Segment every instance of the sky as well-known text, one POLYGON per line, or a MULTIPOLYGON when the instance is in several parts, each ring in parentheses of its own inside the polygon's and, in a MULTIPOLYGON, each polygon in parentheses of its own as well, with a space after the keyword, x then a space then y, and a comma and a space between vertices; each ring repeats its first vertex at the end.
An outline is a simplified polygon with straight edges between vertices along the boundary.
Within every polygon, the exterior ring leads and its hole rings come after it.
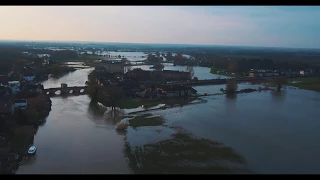
POLYGON ((0 40, 23 40, 38 41, 38 40, 63 41, 117 42, 140 43, 183 44, 223 45, 246 46, 275 47, 310 48, 320 48, 320 6, 0 6, 0 40))

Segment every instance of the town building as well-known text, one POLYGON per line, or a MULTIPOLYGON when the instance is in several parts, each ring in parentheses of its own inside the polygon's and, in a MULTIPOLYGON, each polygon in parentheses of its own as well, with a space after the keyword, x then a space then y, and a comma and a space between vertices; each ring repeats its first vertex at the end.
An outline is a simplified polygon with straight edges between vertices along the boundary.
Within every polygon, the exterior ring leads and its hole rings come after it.
POLYGON ((122 73, 123 75, 124 71, 124 67, 121 61, 115 60, 102 60, 101 62, 101 66, 105 67, 107 72, 112 73, 122 73))
POLYGON ((35 75, 32 73, 27 73, 23 75, 23 79, 28 82, 33 82, 35 78, 35 75))

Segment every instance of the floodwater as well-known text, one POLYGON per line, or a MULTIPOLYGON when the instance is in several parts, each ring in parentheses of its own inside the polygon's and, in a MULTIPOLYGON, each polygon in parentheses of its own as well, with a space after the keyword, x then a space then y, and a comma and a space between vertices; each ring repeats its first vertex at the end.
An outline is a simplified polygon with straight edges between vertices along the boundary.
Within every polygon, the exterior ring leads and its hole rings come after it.
MULTIPOLYGON (((156 53, 154 51, 153 53, 151 52, 147 53, 143 52, 138 52, 140 51, 135 52, 117 51, 99 51, 95 53, 98 55, 109 55, 113 57, 116 57, 120 55, 122 57, 124 57, 131 61, 141 61, 146 60, 147 57, 149 53, 154 54, 156 53)), ((185 54, 181 54, 185 57, 189 59, 192 56, 185 54)), ((85 51, 89 54, 91 54, 94 52, 90 51, 85 51)), ((173 56, 177 55, 176 53, 172 53, 173 56)), ((81 52, 82 55, 85 52, 81 52)), ((164 59, 165 61, 165 58, 161 55, 164 59)), ((163 52, 166 54, 168 53, 163 52)))
POLYGON ((320 93, 302 90, 292 89, 287 89, 280 93, 269 92, 257 92, 246 94, 241 94, 232 99, 227 98, 224 96, 217 96, 205 97, 206 103, 182 107, 161 111, 147 112, 156 115, 160 115, 167 120, 167 125, 172 126, 180 126, 198 136, 223 143, 226 147, 231 147, 240 155, 245 158, 247 166, 253 173, 320 173, 320 157, 317 155, 320 150, 320 144, 318 143, 320 139, 319 131, 320 123, 319 119, 320 113, 317 108, 320 104, 320 93))
MULTIPOLYGON (((161 110, 154 110, 146 112, 154 116, 161 116, 165 122, 164 126, 129 127, 126 134, 118 133, 115 129, 115 125, 120 119, 110 118, 108 114, 101 113, 94 105, 90 105, 90 99, 85 95, 81 96, 57 97, 52 98, 52 110, 48 116, 46 124, 39 128, 34 138, 34 144, 38 149, 35 159, 31 162, 23 165, 18 170, 17 174, 30 173, 165 173, 170 173, 174 170, 182 172, 180 165, 188 166, 185 171, 194 173, 201 172, 204 162, 208 164, 214 163, 215 167, 209 172, 216 173, 222 172, 243 173, 320 173, 320 156, 317 155, 320 150, 320 136, 318 132, 320 111, 316 111, 320 105, 320 93, 292 88, 286 88, 280 93, 270 92, 256 92, 245 94, 239 94, 235 97, 215 96, 202 97, 206 102, 161 110), (208 139, 206 140, 195 140, 186 135, 182 136, 174 135, 177 128, 182 128, 197 137, 208 139), (200 154, 207 154, 211 161, 206 161, 200 154), (223 169, 227 166, 238 170, 230 171, 223 169), (134 147, 145 147, 142 151, 134 147), (196 144, 198 148, 194 148, 191 144, 196 144), (174 136, 177 141, 170 141, 174 136), (180 151, 186 151, 182 156, 180 151), (196 160, 198 163, 189 163, 196 160), (130 146, 129 151, 126 144, 130 146)), ((45 88, 52 87, 59 87, 61 82, 70 85, 83 85, 87 78, 87 74, 93 69, 82 69, 69 74, 57 80, 51 78, 43 83, 45 88)), ((225 88, 224 84, 217 86, 206 86, 196 87, 199 93, 218 93, 220 88, 225 88)), ((239 89, 256 86, 243 84, 239 85, 239 89)), ((201 69, 194 72, 204 73, 201 69)))
MULTIPOLYGON (((226 78, 230 78, 229 77, 215 74, 211 74, 210 72, 210 68, 205 67, 201 67, 195 66, 194 68, 193 66, 194 77, 196 77, 200 80, 207 79, 226 78)), ((185 66, 173 66, 173 64, 171 63, 163 63, 164 65, 164 70, 170 70, 183 71, 187 71, 187 67, 185 66)), ((132 69, 139 68, 140 68, 144 70, 152 70, 149 68, 153 66, 151 65, 142 65, 138 66, 132 66, 132 69)))
MULTIPOLYGON (((112 118, 97 116, 94 110, 89 106, 90 102, 90 98, 86 95, 80 96, 58 97, 51 98, 52 102, 52 109, 44 125, 39 128, 34 140, 34 144, 38 149, 35 159, 30 164, 28 162, 20 167, 17 174, 32 173, 112 173, 130 173, 130 169, 127 165, 126 160, 122 152, 124 147, 123 135, 119 134, 115 131, 115 123, 112 118)), ((82 69, 69 74, 59 79, 51 78, 43 83, 45 88, 55 87, 59 87, 61 83, 66 83, 70 86, 83 86, 88 74, 93 69, 82 69)))

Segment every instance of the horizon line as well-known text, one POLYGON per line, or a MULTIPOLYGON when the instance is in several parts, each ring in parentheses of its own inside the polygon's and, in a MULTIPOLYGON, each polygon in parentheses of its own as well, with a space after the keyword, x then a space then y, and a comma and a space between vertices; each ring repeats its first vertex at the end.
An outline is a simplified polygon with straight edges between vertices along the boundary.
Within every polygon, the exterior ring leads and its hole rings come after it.
POLYGON ((57 43, 61 42, 62 43, 103 43, 117 44, 115 43, 122 44, 136 44, 163 45, 178 45, 197 46, 212 46, 231 47, 241 47, 260 48, 269 48, 296 49, 315 50, 320 50, 320 48, 316 48, 296 47, 291 47, 277 46, 279 47, 273 46, 258 46, 238 45, 227 45, 207 44, 193 44, 173 43, 156 43, 136 42, 113 42, 95 41, 91 41, 71 40, 20 40, 4 39, 0 39, 0 42, 6 41, 17 42, 42 42, 57 43))

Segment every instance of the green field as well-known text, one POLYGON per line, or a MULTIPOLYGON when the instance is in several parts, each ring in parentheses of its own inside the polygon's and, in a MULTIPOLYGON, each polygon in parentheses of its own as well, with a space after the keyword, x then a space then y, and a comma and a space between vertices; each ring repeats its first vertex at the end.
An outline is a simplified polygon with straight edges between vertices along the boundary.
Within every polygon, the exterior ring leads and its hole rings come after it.
POLYGON ((320 77, 308 77, 304 78, 297 78, 289 79, 288 81, 288 85, 296 87, 303 89, 312 90, 320 92, 320 77))
POLYGON ((160 126, 164 124, 166 122, 161 118, 163 117, 157 116, 153 116, 150 114, 145 114, 141 116, 137 116, 130 120, 129 121, 129 125, 133 127, 134 128, 144 126, 160 126), (150 116, 152 117, 149 117, 150 116))

